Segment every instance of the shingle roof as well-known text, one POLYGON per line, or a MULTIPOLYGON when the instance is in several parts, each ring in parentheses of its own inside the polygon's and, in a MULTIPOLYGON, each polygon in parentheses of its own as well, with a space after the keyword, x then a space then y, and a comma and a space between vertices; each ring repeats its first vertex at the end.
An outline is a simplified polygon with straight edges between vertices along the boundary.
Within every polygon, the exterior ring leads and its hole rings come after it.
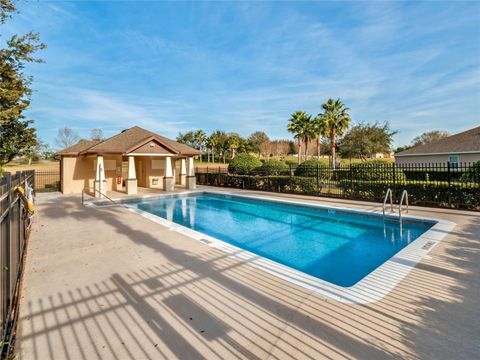
POLYGON ((92 140, 80 140, 79 142, 56 153, 56 155, 77 155, 81 152, 88 149, 102 141, 92 140))
POLYGON ((397 157, 402 156, 429 155, 429 154, 456 153, 465 153, 480 152, 480 127, 477 127, 433 142, 423 145, 417 146, 394 155, 397 157))
POLYGON ((73 146, 56 153, 60 155, 99 154, 127 154, 141 147, 150 141, 155 140, 172 154, 181 155, 199 155, 203 152, 195 149, 144 129, 137 126, 134 126, 110 138, 103 141, 91 142, 90 146, 83 146, 79 143, 73 146))

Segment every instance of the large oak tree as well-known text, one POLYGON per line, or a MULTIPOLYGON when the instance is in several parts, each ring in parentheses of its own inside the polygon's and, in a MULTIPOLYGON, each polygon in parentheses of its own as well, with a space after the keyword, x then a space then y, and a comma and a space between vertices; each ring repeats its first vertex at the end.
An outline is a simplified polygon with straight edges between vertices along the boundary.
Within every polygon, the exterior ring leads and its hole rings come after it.
MULTIPOLYGON (((0 48, 0 166, 9 162, 17 156, 23 155, 38 144, 35 130, 31 125, 33 121, 26 119, 25 112, 30 104, 32 78, 24 73, 25 63, 41 62, 41 60, 34 57, 34 53, 46 46, 39 41, 39 33, 30 32, 23 35, 12 35, 6 42, 4 48, 0 48)), ((0 27, 17 11, 12 0, 0 0, 0 27)))

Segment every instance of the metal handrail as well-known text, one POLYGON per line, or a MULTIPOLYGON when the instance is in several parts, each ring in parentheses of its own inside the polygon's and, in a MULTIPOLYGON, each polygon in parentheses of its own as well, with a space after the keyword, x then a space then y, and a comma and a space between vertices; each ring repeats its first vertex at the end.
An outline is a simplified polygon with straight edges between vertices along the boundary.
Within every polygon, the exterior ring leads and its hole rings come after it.
POLYGON ((401 198, 399 204, 399 210, 398 208, 399 213, 399 217, 401 220, 402 206, 405 199, 406 211, 408 214, 409 206, 408 197, 408 193, 406 189, 404 189, 402 193, 401 198))
POLYGON ((90 190, 89 191, 93 189, 95 195, 95 191, 96 192, 110 201, 115 204, 117 204, 116 202, 105 194, 104 194, 94 187, 87 187, 83 189, 82 190, 82 205, 84 205, 84 195, 86 191, 86 190, 90 190))
POLYGON ((390 188, 388 188, 385 195, 383 203, 383 216, 385 216, 385 211, 386 203, 389 196, 391 208, 391 212, 395 211, 394 210, 393 206, 392 191, 390 188))

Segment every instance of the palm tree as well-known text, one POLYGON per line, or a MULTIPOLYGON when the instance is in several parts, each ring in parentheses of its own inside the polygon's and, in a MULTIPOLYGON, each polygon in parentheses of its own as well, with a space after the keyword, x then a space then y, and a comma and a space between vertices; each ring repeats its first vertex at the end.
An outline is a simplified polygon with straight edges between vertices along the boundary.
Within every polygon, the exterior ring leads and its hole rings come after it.
POLYGON ((288 131, 292 133, 297 141, 298 145, 298 164, 302 163, 301 162, 301 151, 302 129, 302 120, 301 120, 304 116, 305 113, 300 111, 296 111, 296 112, 292 114, 287 127, 288 131))
POLYGON ((231 151, 231 159, 235 158, 237 151, 241 144, 241 136, 235 133, 232 133, 228 135, 227 145, 229 150, 231 151))
MULTIPOLYGON (((198 150, 199 150, 203 151, 207 138, 206 133, 202 130, 196 130, 193 135, 194 141, 198 150)), ((200 162, 202 162, 202 155, 200 155, 200 162)))
POLYGON ((321 106, 324 110, 324 114, 320 115, 326 133, 329 137, 331 141, 332 159, 332 166, 335 170, 336 158, 336 144, 337 136, 341 136, 348 127, 350 123, 351 119, 348 113, 349 108, 345 106, 340 99, 335 100, 331 98, 321 106))
POLYGON ((304 112, 300 111, 297 111, 290 116, 288 127, 288 131, 294 134, 294 136, 297 140, 298 144, 298 163, 301 164, 301 141, 303 140, 305 147, 304 155, 306 160, 307 156, 308 150, 308 144, 309 140, 313 137, 313 125, 311 120, 311 116, 304 112))
POLYGON ((207 145, 211 154, 213 164, 215 161, 215 151, 219 143, 218 138, 216 133, 214 133, 210 135, 207 140, 207 145))
POLYGON ((317 150, 317 160, 321 159, 320 158, 321 150, 321 137, 326 135, 327 132, 322 118, 323 114, 320 114, 312 120, 313 133, 315 134, 317 150))

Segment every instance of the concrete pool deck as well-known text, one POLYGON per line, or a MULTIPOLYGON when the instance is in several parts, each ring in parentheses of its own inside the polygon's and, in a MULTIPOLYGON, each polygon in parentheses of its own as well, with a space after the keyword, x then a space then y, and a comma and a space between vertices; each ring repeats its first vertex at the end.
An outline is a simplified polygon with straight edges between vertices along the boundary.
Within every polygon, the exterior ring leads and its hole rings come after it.
MULTIPOLYGON (((197 359, 201 358, 296 359, 350 358, 375 359, 398 358, 446 359, 458 358, 473 359, 479 355, 480 313, 480 213, 411 207, 410 214, 454 221, 458 225, 407 276, 391 293, 378 302, 362 305, 351 305, 325 299, 307 290, 226 255, 219 251, 149 220, 122 207, 88 208, 80 206, 80 197, 41 193, 37 200, 38 211, 29 245, 20 311, 16 350, 19 359, 197 359)), ((381 208, 378 204, 262 192, 258 194, 330 205, 372 210, 381 208)))

